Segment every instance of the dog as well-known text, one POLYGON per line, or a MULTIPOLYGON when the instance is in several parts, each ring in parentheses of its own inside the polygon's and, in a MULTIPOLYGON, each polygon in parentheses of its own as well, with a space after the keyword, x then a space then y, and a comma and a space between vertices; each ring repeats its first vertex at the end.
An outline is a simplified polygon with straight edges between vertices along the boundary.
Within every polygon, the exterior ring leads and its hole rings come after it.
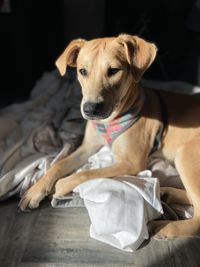
POLYGON ((152 234, 159 238, 172 238, 180 236, 195 236, 200 234, 200 108, 199 99, 192 96, 162 92, 157 93, 149 88, 143 88, 140 84, 141 77, 154 61, 157 53, 157 46, 137 36, 122 34, 116 37, 94 39, 89 41, 78 39, 71 42, 57 60, 56 65, 62 76, 65 74, 68 66, 77 68, 78 79, 82 88, 82 94, 81 111, 84 118, 88 120, 83 141, 80 147, 74 152, 51 167, 47 172, 36 184, 32 186, 22 198, 19 204, 21 210, 37 208, 41 200, 55 188, 54 198, 63 197, 81 183, 99 177, 112 177, 124 175, 134 175, 146 168, 150 154, 154 153, 158 156, 173 162, 179 173, 186 190, 167 187, 161 188, 161 195, 165 197, 169 203, 193 204, 194 212, 193 218, 188 220, 174 221, 157 220, 151 223, 152 234), (87 162, 88 157, 96 152, 105 144, 110 144, 114 155, 114 162, 112 166, 99 169, 87 170, 76 173, 77 169, 87 162))

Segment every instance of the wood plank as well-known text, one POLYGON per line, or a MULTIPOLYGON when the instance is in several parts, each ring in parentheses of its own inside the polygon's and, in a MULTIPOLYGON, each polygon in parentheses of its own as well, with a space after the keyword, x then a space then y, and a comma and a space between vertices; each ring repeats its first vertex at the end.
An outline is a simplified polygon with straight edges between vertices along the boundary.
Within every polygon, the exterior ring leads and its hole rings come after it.
POLYGON ((199 267, 200 265, 200 238, 192 238, 188 237, 190 238, 178 238, 173 242, 172 243, 171 250, 174 255, 174 262, 175 266, 180 267, 189 267, 187 266, 195 267, 199 267))
POLYGON ((3 220, 5 230, 3 234, 0 239, 0 260, 1 266, 17 266, 18 262, 20 262, 28 241, 29 241, 29 237, 31 233, 31 230, 34 224, 37 217, 37 213, 32 213, 31 216, 27 216, 31 213, 19 213, 17 210, 17 206, 18 200, 11 200, 7 203, 3 203, 0 208, 0 213, 1 223, 3 220), (5 223, 5 218, 7 218, 7 223, 5 223))
POLYGON ((132 266, 143 267, 186 267, 191 266, 193 267, 200 266, 200 239, 194 238, 182 238, 169 241, 158 241, 152 240, 137 251, 133 253, 124 252, 105 244, 90 238, 89 231, 90 221, 86 209, 82 208, 53 209, 50 205, 49 201, 45 201, 40 208, 35 211, 28 213, 17 213, 17 202, 13 199, 1 204, 0 209, 0 217, 1 221, 0 228, 0 267, 54 267, 61 267, 65 266, 70 267, 89 267, 93 266, 114 267, 132 266))

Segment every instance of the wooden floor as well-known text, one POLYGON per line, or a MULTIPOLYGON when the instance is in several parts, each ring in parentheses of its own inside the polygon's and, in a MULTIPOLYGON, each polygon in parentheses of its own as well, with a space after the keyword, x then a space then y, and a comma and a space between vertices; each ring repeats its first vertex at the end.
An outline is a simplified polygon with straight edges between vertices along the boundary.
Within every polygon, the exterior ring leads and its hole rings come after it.
POLYGON ((152 240, 140 249, 134 253, 126 253, 94 240, 89 237, 89 226, 90 224, 87 212, 84 208, 53 209, 46 200, 38 210, 28 213, 17 213, 17 202, 15 198, 6 202, 0 204, 0 267, 8 267, 12 266, 27 267, 40 267, 65 266, 70 267, 74 266, 81 267, 97 266, 112 267, 134 266, 143 267, 193 267, 200 266, 200 239, 196 238, 182 238, 171 241, 158 241, 152 240))

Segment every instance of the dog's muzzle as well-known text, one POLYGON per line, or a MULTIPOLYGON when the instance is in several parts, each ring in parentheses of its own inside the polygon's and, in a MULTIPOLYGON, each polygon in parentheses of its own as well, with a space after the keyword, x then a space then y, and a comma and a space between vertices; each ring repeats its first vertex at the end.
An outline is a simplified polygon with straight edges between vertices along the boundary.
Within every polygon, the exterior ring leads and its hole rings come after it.
POLYGON ((84 112, 86 116, 91 117, 97 117, 102 115, 103 114, 104 106, 104 102, 86 102, 83 106, 83 112, 84 112))

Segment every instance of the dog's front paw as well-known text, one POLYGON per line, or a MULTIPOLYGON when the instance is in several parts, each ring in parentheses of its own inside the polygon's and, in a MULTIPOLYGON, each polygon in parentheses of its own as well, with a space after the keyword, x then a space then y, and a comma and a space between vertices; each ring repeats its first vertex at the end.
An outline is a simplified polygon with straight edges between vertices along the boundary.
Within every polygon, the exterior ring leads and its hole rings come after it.
POLYGON ((73 190, 77 185, 77 183, 75 177, 71 176, 69 176, 69 177, 61 179, 56 183, 55 188, 55 195, 54 193, 53 198, 58 198, 58 199, 63 197, 72 191, 73 191, 73 190))
POLYGON ((23 211, 27 211, 30 209, 34 209, 38 207, 42 199, 49 194, 49 191, 43 185, 39 180, 38 182, 29 189, 22 197, 18 205, 19 210, 23 211))

